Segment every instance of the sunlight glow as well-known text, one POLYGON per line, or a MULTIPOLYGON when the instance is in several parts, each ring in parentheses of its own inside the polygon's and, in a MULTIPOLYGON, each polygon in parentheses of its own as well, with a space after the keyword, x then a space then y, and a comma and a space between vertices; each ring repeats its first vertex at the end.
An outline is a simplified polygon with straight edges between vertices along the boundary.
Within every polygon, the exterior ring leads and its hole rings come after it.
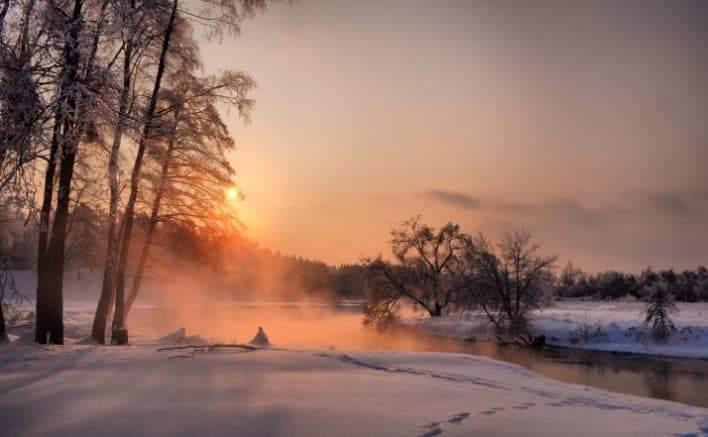
POLYGON ((233 186, 228 188, 225 191, 226 199, 232 202, 236 202, 239 198, 239 191, 237 187, 233 186))

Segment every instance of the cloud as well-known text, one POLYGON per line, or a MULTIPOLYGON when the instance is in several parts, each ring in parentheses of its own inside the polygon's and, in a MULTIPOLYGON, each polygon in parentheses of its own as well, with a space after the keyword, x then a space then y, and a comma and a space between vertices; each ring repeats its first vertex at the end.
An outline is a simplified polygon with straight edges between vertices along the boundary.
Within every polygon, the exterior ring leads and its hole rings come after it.
POLYGON ((605 206, 601 208, 590 208, 583 205, 575 198, 558 198, 542 203, 535 204, 516 202, 496 201, 496 208, 499 212, 524 216, 536 216, 545 219, 551 219, 562 222, 583 226, 595 226, 610 223, 625 213, 625 211, 619 208, 611 206, 605 206))
POLYGON ((436 201, 442 203, 459 208, 466 209, 471 209, 475 210, 480 208, 481 204, 479 199, 464 193, 437 189, 432 189, 421 194, 425 197, 436 201))
POLYGON ((699 190, 679 192, 645 191, 629 192, 609 203, 589 206, 576 197, 559 197, 540 202, 510 201, 504 199, 492 198, 481 200, 477 197, 463 192, 437 189, 431 189, 420 194, 425 198, 461 209, 485 211, 519 219, 530 218, 538 218, 560 223, 582 226, 603 226, 629 219, 646 219, 652 216, 693 220, 708 217, 708 192, 699 190))
POLYGON ((646 201, 649 207, 659 212, 665 213, 681 217, 688 217, 694 215, 695 211, 683 197, 677 194, 656 192, 646 193, 646 201))
POLYGON ((556 253, 591 270, 614 269, 626 269, 636 271, 649 265, 689 268, 704 262, 708 238, 708 228, 704 225, 708 219, 708 189, 647 190, 628 191, 604 200, 574 196, 555 197, 539 200, 527 198, 478 197, 460 192, 432 189, 417 195, 431 202, 450 205, 465 210, 475 210, 475 215, 455 217, 453 211, 441 212, 448 220, 463 220, 463 231, 473 233, 481 231, 496 237, 503 232, 524 227, 531 230, 536 238, 544 243, 549 253, 556 253))
POLYGON ((556 222, 584 226, 601 226, 615 224, 629 220, 638 220, 643 223, 647 223, 652 217, 662 217, 670 219, 680 219, 696 222, 708 218, 708 197, 705 193, 700 191, 675 193, 642 191, 631 193, 621 196, 613 202, 592 206, 585 205, 579 199, 572 197, 557 198, 538 203, 530 203, 500 200, 491 200, 484 204, 498 213, 520 217, 535 217, 547 219, 556 222))

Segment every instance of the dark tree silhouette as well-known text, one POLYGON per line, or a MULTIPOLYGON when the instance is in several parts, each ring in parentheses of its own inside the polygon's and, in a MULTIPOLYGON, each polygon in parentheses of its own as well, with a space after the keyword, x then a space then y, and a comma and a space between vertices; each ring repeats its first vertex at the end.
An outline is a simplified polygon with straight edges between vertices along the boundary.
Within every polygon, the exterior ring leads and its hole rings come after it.
POLYGON ((439 317, 456 301, 457 293, 460 288, 456 268, 464 237, 458 225, 449 223, 438 230, 420 222, 420 218, 416 217, 402 223, 400 227, 393 230, 391 244, 396 263, 387 262, 380 257, 366 261, 368 272, 367 278, 368 298, 365 308, 365 324, 376 324, 390 320, 399 301, 403 300, 422 308, 432 317, 439 317))
POLYGON ((551 270, 557 258, 553 256, 544 256, 539 254, 541 245, 532 241, 530 232, 522 231, 505 234, 500 243, 496 245, 482 235, 474 239, 467 239, 464 252, 467 298, 468 306, 481 308, 498 331, 520 334, 526 331, 529 311, 541 304, 545 289, 550 288, 553 278, 551 270))

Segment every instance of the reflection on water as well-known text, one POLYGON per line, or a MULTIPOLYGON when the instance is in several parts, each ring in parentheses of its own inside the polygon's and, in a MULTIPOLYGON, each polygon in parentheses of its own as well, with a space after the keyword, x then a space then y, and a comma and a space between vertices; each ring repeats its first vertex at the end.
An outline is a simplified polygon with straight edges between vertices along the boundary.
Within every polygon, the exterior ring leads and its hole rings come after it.
POLYGON ((284 347, 329 348, 344 350, 383 350, 458 353, 480 355, 517 364, 546 376, 566 382, 591 386, 612 391, 675 401, 708 408, 708 360, 688 360, 586 351, 560 348, 536 350, 511 346, 499 346, 491 342, 470 343, 457 340, 431 336, 421 332, 400 329, 383 333, 362 327, 360 305, 266 304, 238 304, 200 307, 136 309, 132 317, 132 327, 150 334, 163 334, 182 326, 186 327, 189 335, 197 334, 215 341, 246 341, 254 335, 258 326, 262 326, 273 343, 284 347))

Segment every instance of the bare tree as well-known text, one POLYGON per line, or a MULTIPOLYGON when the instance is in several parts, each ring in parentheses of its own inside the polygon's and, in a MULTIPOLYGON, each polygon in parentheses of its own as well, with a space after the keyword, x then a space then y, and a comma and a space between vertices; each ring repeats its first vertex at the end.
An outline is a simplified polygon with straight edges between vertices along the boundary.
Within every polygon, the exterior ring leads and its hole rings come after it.
POLYGON ((74 0, 71 15, 66 20, 67 31, 64 46, 64 63, 57 108, 49 162, 45 179, 45 198, 42 213, 44 225, 40 230, 40 246, 38 252, 38 282, 36 306, 37 319, 35 341, 41 343, 63 344, 63 300, 62 296, 64 257, 64 248, 69 211, 68 211, 74 165, 76 157, 75 139, 78 135, 77 128, 79 117, 77 110, 79 71, 81 59, 80 36, 83 26, 84 0, 74 0), (54 168, 58 163, 60 167, 57 205, 50 233, 49 228, 49 212, 54 182, 54 168), (52 156, 59 161, 52 163, 52 156))
MULTIPOLYGON (((253 80, 243 73, 227 72, 219 77, 197 79, 189 71, 179 71, 175 86, 167 92, 163 102, 166 106, 159 111, 169 125, 166 131, 160 135, 165 146, 161 148, 154 147, 151 153, 159 164, 159 170, 153 185, 153 199, 145 237, 125 309, 125 319, 138 294, 154 233, 159 222, 176 221, 191 227, 229 227, 236 219, 227 215, 235 213, 235 209, 225 206, 225 192, 232 184, 233 171, 224 154, 234 147, 233 141, 215 106, 218 101, 225 102, 237 108, 241 117, 247 120, 254 102, 247 98, 247 92, 255 86, 253 80)), ((160 142, 157 137, 152 139, 153 143, 160 142)))
MULTIPOLYGON (((18 28, 13 32, 9 32, 5 39, 0 32, 0 192, 10 185, 29 163, 37 159, 41 151, 36 139, 41 134, 42 120, 45 109, 41 94, 42 90, 38 83, 36 47, 37 21, 35 17, 35 0, 27 0, 18 6, 18 28)), ((0 8, 3 27, 8 10, 7 3, 0 8)))
POLYGON ((539 254, 541 245, 532 241, 531 234, 524 230, 505 234, 500 243, 496 245, 482 235, 466 241, 464 252, 467 298, 469 306, 478 306, 486 315, 490 321, 499 331, 519 334, 526 331, 530 310, 539 306, 545 290, 553 280, 552 268, 557 258, 553 256, 544 256, 539 254))
POLYGON ((119 160, 123 137, 137 109, 135 90, 139 82, 138 76, 142 63, 147 62, 147 55, 155 41, 161 33, 160 20, 161 7, 159 2, 138 2, 131 0, 127 2, 115 2, 114 7, 121 35, 122 66, 121 71, 122 77, 119 94, 117 114, 112 129, 112 138, 108 161, 107 179, 109 188, 107 238, 102 286, 92 329, 92 337, 99 343, 104 343, 106 326, 114 295, 114 279, 119 240, 118 212, 120 196, 119 169, 119 160))
POLYGON ((365 308, 365 324, 377 324, 390 320, 399 301, 406 301, 425 310, 432 317, 439 317, 456 301, 460 287, 457 262, 462 250, 464 237, 458 225, 449 223, 438 230, 420 222, 420 217, 414 217, 393 230, 391 244, 396 263, 387 262, 380 257, 366 261, 368 272, 367 278, 368 298, 365 308))
POLYGON ((177 16, 178 0, 173 0, 170 15, 165 29, 152 94, 144 118, 144 126, 140 138, 131 176, 130 191, 123 218, 122 233, 116 274, 115 297, 115 310, 112 329, 112 343, 122 344, 127 343, 127 333, 123 325, 125 298, 124 293, 127 262, 134 220, 134 212, 138 194, 143 158, 147 146, 147 142, 153 126, 155 111, 167 62, 167 58, 177 16))
POLYGON ((127 343, 127 330, 123 324, 125 312, 125 293, 127 262, 133 230, 136 203, 138 199, 143 161, 157 116, 156 110, 163 79, 171 52, 171 41, 180 31, 188 33, 187 20, 193 20, 207 27, 209 35, 218 34, 223 27, 227 27, 230 31, 238 31, 240 21, 243 17, 252 15, 256 9, 265 7, 266 0, 223 0, 213 1, 209 0, 202 2, 202 12, 195 12, 188 9, 180 9, 179 0, 173 0, 169 7, 170 13, 165 28, 152 91, 142 121, 143 127, 139 137, 137 151, 132 170, 128 197, 123 216, 118 261, 115 274, 115 309, 112 330, 112 343, 122 344, 127 343))

